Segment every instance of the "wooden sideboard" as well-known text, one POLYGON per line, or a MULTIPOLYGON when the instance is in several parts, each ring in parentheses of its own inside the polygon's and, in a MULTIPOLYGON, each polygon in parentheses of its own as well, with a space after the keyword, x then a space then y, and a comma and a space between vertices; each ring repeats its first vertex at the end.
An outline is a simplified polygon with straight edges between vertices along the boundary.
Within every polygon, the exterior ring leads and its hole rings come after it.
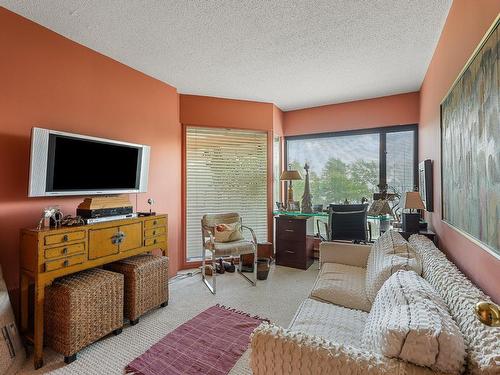
POLYGON ((21 329, 26 338, 34 344, 34 365, 36 369, 43 366, 44 304, 45 289, 54 279, 90 268, 97 267, 125 258, 157 249, 161 249, 164 255, 167 255, 168 221, 167 215, 157 215, 72 227, 66 227, 54 229, 22 229, 21 234, 20 265, 21 305, 21 329), (30 284, 34 284, 33 305, 33 321, 30 325, 29 313, 30 308, 30 284))

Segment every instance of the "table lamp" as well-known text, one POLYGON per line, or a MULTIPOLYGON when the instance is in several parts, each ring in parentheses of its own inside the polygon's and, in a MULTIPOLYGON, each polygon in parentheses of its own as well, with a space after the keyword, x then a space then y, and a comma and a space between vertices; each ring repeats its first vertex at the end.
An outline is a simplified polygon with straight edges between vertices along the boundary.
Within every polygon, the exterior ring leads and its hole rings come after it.
POLYGON ((282 181, 290 181, 290 182, 287 193, 287 207, 291 207, 289 206, 294 202, 293 195, 292 181, 297 180, 302 180, 302 176, 300 175, 299 171, 295 170, 286 170, 284 171, 283 171, 280 177, 281 182, 282 181))
MULTIPOLYGON (((383 216, 390 215, 391 217, 395 217, 394 213, 387 199, 377 199, 379 200, 374 200, 370 207, 368 211, 368 216, 383 216)), ((389 230, 390 224, 390 220, 380 220, 380 231, 383 232, 389 230)))
POLYGON ((408 212, 403 212, 402 217, 402 227, 403 231, 413 233, 419 233, 419 227, 420 213, 416 212, 412 210, 425 209, 425 207, 421 198, 419 192, 406 192, 403 198, 403 201, 401 207, 404 210, 411 210, 408 212))

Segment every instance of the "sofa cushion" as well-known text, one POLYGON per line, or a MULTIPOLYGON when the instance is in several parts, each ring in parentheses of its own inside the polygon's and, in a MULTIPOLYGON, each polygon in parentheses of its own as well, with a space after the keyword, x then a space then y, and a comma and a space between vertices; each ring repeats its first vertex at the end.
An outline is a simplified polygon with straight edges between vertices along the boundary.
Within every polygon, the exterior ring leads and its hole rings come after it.
POLYGON ((323 302, 308 298, 302 303, 297 312, 289 327, 291 331, 298 332, 313 336, 318 336, 330 341, 337 343, 351 346, 361 348, 363 330, 368 317, 368 313, 339 306, 323 302))
POLYGON ((446 373, 458 373, 463 369, 465 358, 465 347, 463 337, 448 311, 446 304, 429 283, 413 271, 404 271, 400 270, 391 276, 384 284, 377 295, 365 327, 362 340, 364 348, 371 351, 379 352, 388 357, 397 358, 446 373))
POLYGON ((407 241, 398 233, 394 231, 386 231, 373 245, 368 258, 366 276, 366 297, 373 303, 379 290, 387 279, 393 274, 399 270, 413 270, 420 275, 422 270, 421 261, 407 241))
POLYGON ((443 299, 463 335, 467 348, 467 373, 474 374, 498 374, 500 370, 500 328, 489 327, 481 323, 474 314, 474 307, 477 302, 483 300, 490 301, 489 297, 480 290, 451 262, 445 256, 429 239, 420 235, 412 235, 408 240, 423 260, 423 277, 430 283, 443 299))
POLYGON ((310 296, 317 299, 345 307, 369 312, 372 304, 367 298, 365 288, 366 269, 364 268, 334 263, 324 263, 316 281, 310 296))

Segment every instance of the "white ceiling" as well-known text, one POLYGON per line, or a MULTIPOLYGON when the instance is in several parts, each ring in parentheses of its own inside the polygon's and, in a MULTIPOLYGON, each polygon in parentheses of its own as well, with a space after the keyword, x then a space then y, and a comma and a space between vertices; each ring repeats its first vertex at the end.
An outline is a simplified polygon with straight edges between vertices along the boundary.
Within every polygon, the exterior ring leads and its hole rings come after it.
POLYGON ((419 90, 446 18, 452 0, 183 0, 23 0, 0 0, 3 6, 77 42, 176 87, 182 93, 271 102, 286 110, 376 97, 419 90))

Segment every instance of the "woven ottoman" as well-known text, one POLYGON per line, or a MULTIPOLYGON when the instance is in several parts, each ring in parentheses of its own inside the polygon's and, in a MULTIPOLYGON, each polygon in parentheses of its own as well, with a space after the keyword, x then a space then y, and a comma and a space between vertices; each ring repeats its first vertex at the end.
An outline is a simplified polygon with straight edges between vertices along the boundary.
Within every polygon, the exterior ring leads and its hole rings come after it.
POLYGON ((63 355, 66 363, 74 362, 78 351, 101 338, 112 332, 116 334, 121 333, 123 322, 123 309, 124 279, 123 275, 101 269, 90 269, 55 280, 52 284, 46 288, 45 307, 45 335, 46 344, 63 355))
POLYGON ((124 316, 129 319, 131 325, 137 324, 141 315, 157 307, 165 307, 168 303, 168 257, 144 254, 135 256, 107 265, 106 268, 124 275, 125 285, 124 312, 124 316))

